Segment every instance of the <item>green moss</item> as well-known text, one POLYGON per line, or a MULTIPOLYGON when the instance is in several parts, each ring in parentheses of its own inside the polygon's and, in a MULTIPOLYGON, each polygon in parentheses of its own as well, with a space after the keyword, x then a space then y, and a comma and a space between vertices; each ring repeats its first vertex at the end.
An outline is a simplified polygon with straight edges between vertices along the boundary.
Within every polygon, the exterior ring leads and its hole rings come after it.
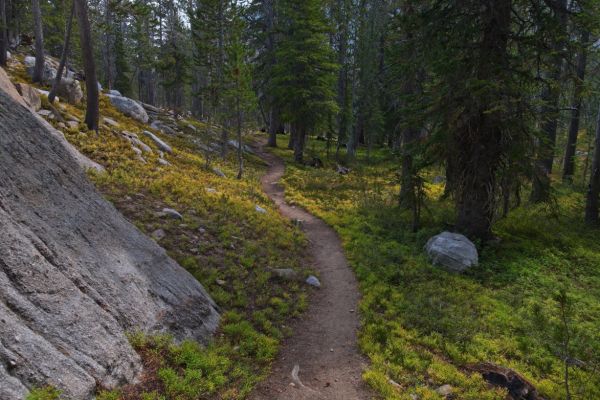
POLYGON ((47 386, 45 387, 32 389, 28 395, 27 394, 26 400, 56 400, 60 399, 61 392, 57 389, 51 386, 47 386))

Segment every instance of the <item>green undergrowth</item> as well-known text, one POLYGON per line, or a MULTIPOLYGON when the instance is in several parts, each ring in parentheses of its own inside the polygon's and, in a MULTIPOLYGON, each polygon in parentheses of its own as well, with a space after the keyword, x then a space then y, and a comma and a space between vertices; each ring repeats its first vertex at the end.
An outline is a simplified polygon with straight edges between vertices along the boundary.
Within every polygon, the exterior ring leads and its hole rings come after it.
MULTIPOLYGON (((600 251, 599 230, 582 225, 583 195, 567 187, 558 187, 555 206, 523 206, 495 224, 495 233, 500 240, 480 248, 480 265, 464 274, 453 274, 429 265, 422 249, 428 238, 448 228, 452 221, 452 206, 440 199, 444 184, 426 184, 427 199, 421 229, 414 234, 411 230, 410 216, 397 207, 397 174, 399 162, 393 155, 381 149, 372 153, 368 162, 364 153, 359 153, 360 164, 351 164, 352 171, 347 175, 337 174, 334 161, 327 161, 322 143, 313 141, 309 148, 325 162, 325 168, 317 169, 292 163, 292 152, 281 146, 274 151, 289 162, 283 182, 288 200, 304 207, 321 217, 336 229, 342 238, 347 255, 359 279, 362 293, 360 347, 372 362, 363 378, 386 399, 440 399, 436 389, 449 383, 453 389, 452 398, 479 400, 505 399, 506 393, 501 389, 492 387, 470 368, 481 362, 491 362, 515 370, 531 382, 546 399, 566 399, 564 380, 564 358, 569 358, 571 399, 600 399, 599 357, 600 353, 600 251)), ((426 178, 431 183, 435 174, 433 170, 426 178)))
MULTIPOLYGON (((160 165, 156 145, 141 133, 149 127, 124 116, 111 106, 107 97, 101 96, 101 126, 98 133, 88 131, 83 123, 75 127, 65 127, 56 119, 49 122, 64 133, 67 139, 83 153, 106 168, 106 173, 89 175, 99 190, 138 228, 149 235, 155 234, 156 240, 168 253, 201 282, 220 308, 223 318, 216 336, 205 346, 189 341, 177 343, 167 336, 147 336, 132 332, 131 341, 142 357, 145 371, 139 383, 109 391, 99 391, 98 400, 152 400, 241 399, 267 374, 283 338, 290 333, 289 320, 300 315, 307 305, 308 289, 296 282, 285 282, 274 280, 268 268, 293 268, 307 275, 303 260, 305 239, 300 230, 282 217, 261 190, 259 179, 266 170, 264 162, 249 153, 245 157, 245 171, 242 180, 236 179, 237 163, 233 148, 225 160, 214 154, 209 169, 198 143, 206 126, 193 119, 178 121, 183 134, 165 135, 153 131, 173 148, 173 154, 163 155, 170 165, 160 165), (134 133, 153 150, 152 154, 143 154, 146 163, 139 160, 128 142, 122 135, 123 130, 134 133), (166 207, 175 209, 184 217, 180 220, 163 216, 160 212, 166 207), (102 117, 108 117, 119 123, 118 127, 107 126, 102 117), (220 169, 227 177, 218 176, 212 168, 220 169), (267 211, 259 212, 257 206, 267 211), (156 235, 160 229, 162 238, 156 235)), ((66 121, 71 116, 83 121, 84 107, 58 103, 57 108, 66 121)), ((12 71, 22 81, 26 80, 22 70, 12 71)), ((39 395, 30 399, 43 399, 43 389, 38 389, 39 395)), ((47 98, 42 102, 47 108, 47 98)))

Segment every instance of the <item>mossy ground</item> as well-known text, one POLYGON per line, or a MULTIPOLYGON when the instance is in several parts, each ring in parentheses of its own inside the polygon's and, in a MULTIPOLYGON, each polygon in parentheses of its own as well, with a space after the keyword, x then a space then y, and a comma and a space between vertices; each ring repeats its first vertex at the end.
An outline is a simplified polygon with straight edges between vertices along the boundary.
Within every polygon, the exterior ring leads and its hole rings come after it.
MULTIPOLYGON (((326 160, 323 142, 313 141, 309 144, 310 154, 325 160, 325 168, 319 169, 293 164, 291 151, 283 148, 286 137, 279 137, 280 147, 275 152, 288 161, 284 184, 288 201, 301 205, 322 218, 335 228, 342 238, 347 256, 359 279, 363 296, 361 307, 363 325, 360 334, 360 347, 370 357, 371 365, 363 378, 386 399, 440 399, 435 389, 445 384, 453 385, 453 398, 479 400, 505 399, 506 392, 490 387, 479 374, 468 372, 469 364, 487 361, 514 369, 533 383, 544 397, 557 400, 565 398, 563 351, 567 331, 570 339, 567 354, 572 360, 569 370, 572 399, 600 399, 600 245, 598 229, 584 226, 582 222, 583 192, 559 186, 554 207, 524 205, 496 223, 495 232, 500 240, 480 248, 480 265, 460 276, 429 265, 422 249, 428 238, 448 228, 453 221, 452 204, 447 200, 442 200, 443 184, 426 184, 427 197, 422 227, 417 233, 411 232, 411 216, 397 207, 399 161, 386 150, 375 150, 367 162, 363 150, 357 155, 361 162, 351 166, 353 171, 347 175, 336 174, 335 162, 326 160)), ((432 181, 436 171, 430 171, 426 180, 432 181)))
MULTIPOLYGON (((205 347, 189 341, 178 344, 167 336, 148 337, 132 331, 131 342, 142 356, 146 369, 140 383, 110 391, 99 390, 99 399, 144 399, 242 399, 268 372, 282 338, 290 333, 287 325, 290 319, 298 316, 307 305, 308 289, 296 283, 273 280, 268 268, 293 268, 306 273, 303 266, 305 239, 299 229, 281 217, 273 205, 261 191, 259 178, 265 171, 264 162, 251 155, 246 155, 244 177, 236 180, 237 162, 232 150, 226 160, 214 155, 212 166, 217 167, 227 175, 224 179, 205 167, 205 160, 196 142, 200 135, 188 126, 193 125, 200 133, 206 127, 195 119, 177 121, 184 133, 174 136, 157 134, 173 148, 173 153, 163 156, 171 165, 165 166, 158 163, 158 148, 141 133, 149 127, 124 116, 111 106, 107 97, 101 97, 101 127, 98 133, 88 131, 83 123, 73 128, 61 127, 58 120, 50 120, 51 124, 63 131, 67 139, 83 153, 106 168, 106 173, 89 176, 103 194, 138 228, 149 235, 157 229, 162 229, 166 236, 158 242, 176 260, 204 285, 223 313, 222 323, 212 342, 205 347), (129 143, 121 134, 122 130, 132 132, 153 149, 153 154, 144 154, 146 164, 137 159, 129 143), (157 215, 165 207, 174 208, 183 215, 183 221, 157 215), (102 123, 102 117, 109 117, 118 123, 119 127, 110 127, 102 123), (256 204, 265 209, 266 213, 256 212, 256 204)), ((69 115, 83 120, 84 108, 60 103, 57 107, 65 118, 69 115)), ((49 399, 59 395, 50 388, 33 391, 31 399, 49 399)), ((20 81, 29 81, 21 66, 8 71, 20 81)), ((41 100, 47 108, 47 98, 41 100)))

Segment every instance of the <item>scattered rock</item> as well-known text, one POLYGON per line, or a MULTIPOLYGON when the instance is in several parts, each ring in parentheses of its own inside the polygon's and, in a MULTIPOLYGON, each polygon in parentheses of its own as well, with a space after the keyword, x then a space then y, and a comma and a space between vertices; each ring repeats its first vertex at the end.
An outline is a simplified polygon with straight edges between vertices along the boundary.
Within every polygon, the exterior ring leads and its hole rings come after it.
MULTIPOLYGON (((57 70, 48 62, 47 58, 44 63, 43 71, 42 76, 42 81, 45 83, 52 83, 55 78, 57 74, 57 70)), ((26 69, 27 74, 31 77, 33 77, 35 66, 36 58, 32 56, 26 56, 24 60, 24 64, 26 69)))
POLYGON ((466 367, 471 371, 479 373, 489 384, 507 389, 509 397, 508 399, 515 400, 544 400, 538 393, 536 388, 529 381, 519 374, 511 369, 487 362, 483 362, 466 367))
POLYGON ((441 386, 436 389, 436 393, 441 396, 446 397, 452 394, 453 392, 453 388, 451 385, 447 384, 446 384, 442 386, 441 386))
POLYGON ((62 78, 57 88, 56 93, 64 99, 70 104, 76 105, 80 104, 84 96, 80 83, 76 80, 72 78, 62 78))
POLYGON ((452 272, 462 272, 473 266, 478 266, 478 255, 476 247, 469 239, 462 235, 456 233, 444 232, 429 239, 425 247, 426 252, 433 265, 439 265, 452 272))
POLYGON ((255 210, 260 213, 265 214, 267 212, 266 209, 263 208, 257 205, 255 205, 255 210))
POLYGON ((337 170, 336 172, 341 175, 346 175, 350 173, 352 171, 348 168, 338 164, 337 166, 337 170))
POLYGON ((66 125, 62 122, 60 122, 56 125, 61 129, 65 129, 66 127, 66 125))
MULTIPOLYGON (((229 140, 227 144, 235 149, 238 149, 239 147, 239 142, 236 140, 229 140)), ((242 146, 243 151, 250 154, 254 154, 254 152, 251 147, 248 146, 244 144, 242 146)))
POLYGON ((214 173, 218 176, 222 177, 226 177, 226 176, 219 168, 213 167, 212 169, 213 173, 214 173))
POLYGON ((152 232, 151 236, 157 241, 159 241, 163 239, 166 235, 165 231, 162 229, 158 229, 153 232, 152 232))
POLYGON ((115 128, 119 127, 119 123, 112 119, 107 117, 103 117, 102 119, 104 123, 112 127, 116 127, 115 128))
POLYGON ((150 126, 151 128, 156 130, 162 133, 172 135, 176 135, 177 131, 172 127, 159 120, 154 120, 150 126))
POLYGON ((168 153, 172 153, 172 151, 171 147, 151 132, 149 131, 143 131, 144 136, 145 135, 153 141, 157 145, 159 149, 168 153))
POLYGON ((81 122, 81 120, 75 116, 71 115, 72 114, 67 114, 65 117, 66 120, 69 121, 73 121, 79 123, 81 122))
POLYGON ((139 156, 141 157, 143 152, 142 151, 142 150, 134 146, 132 146, 132 150, 139 156))
POLYGON ((37 111, 41 109, 41 100, 39 92, 31 86, 23 83, 17 83, 15 86, 20 95, 21 95, 27 104, 32 110, 37 111))
POLYGON ((191 124, 188 124, 186 125, 188 129, 189 129, 195 133, 199 132, 198 131, 198 130, 195 126, 191 124))
POLYGON ((216 282, 219 286, 224 286, 226 285, 226 281, 220 279, 216 279, 215 283, 216 282))
MULTIPOLYGON (((49 95, 49 91, 43 90, 44 89, 35 88, 36 91, 41 95, 48 97, 49 95)), ((56 96, 54 101, 56 102, 54 103, 59 103, 60 101, 60 97, 58 96, 56 96)))
POLYGON ((108 96, 112 105, 125 115, 145 124, 148 122, 149 118, 144 108, 134 100, 126 97, 111 95, 110 94, 106 96, 108 96))
POLYGON ((168 166, 172 164, 166 160, 162 158, 159 158, 158 161, 158 163, 164 166, 168 166))
POLYGON ((217 190, 213 188, 208 187, 204 189, 207 191, 205 192, 212 193, 216 193, 217 191, 217 190))
POLYGON ((121 93, 117 90, 116 90, 112 89, 114 90, 109 90, 108 94, 115 96, 123 97, 121 93))
POLYGON ((288 281, 300 281, 303 279, 302 278, 299 273, 292 269, 288 268, 283 269, 275 268, 271 268, 273 269, 269 269, 273 277, 283 280, 288 281))
POLYGON ((305 282, 309 285, 314 287, 319 288, 321 287, 321 284, 318 278, 313 275, 310 275, 306 280, 305 282))
POLYGON ((67 121, 67 125, 71 128, 73 129, 78 128, 79 124, 78 122, 74 121, 67 121))
POLYGON ((46 109, 42 109, 38 111, 38 114, 43 117, 49 117, 52 113, 52 111, 46 109))
POLYGON ((177 211, 171 208, 163 208, 162 213, 162 215, 170 217, 176 219, 183 219, 183 216, 177 211))

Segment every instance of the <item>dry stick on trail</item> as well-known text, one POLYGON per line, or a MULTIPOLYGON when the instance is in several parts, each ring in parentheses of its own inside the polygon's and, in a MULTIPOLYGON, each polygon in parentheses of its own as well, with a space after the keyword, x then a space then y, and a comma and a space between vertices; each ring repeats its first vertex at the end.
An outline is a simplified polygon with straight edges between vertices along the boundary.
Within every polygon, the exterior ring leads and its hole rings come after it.
POLYGON ((260 155, 270 164, 267 174, 262 179, 262 188, 274 202, 285 217, 302 221, 303 229, 309 241, 308 251, 314 265, 320 276, 322 287, 313 293, 308 311, 292 325, 293 335, 282 343, 282 348, 273 366, 271 375, 250 396, 250 400, 296 400, 300 399, 331 400, 359 400, 372 398, 361 376, 367 362, 359 352, 357 341, 357 333, 360 323, 357 308, 360 296, 356 279, 348 264, 343 252, 340 239, 331 227, 318 218, 301 209, 285 204, 283 189, 277 183, 283 174, 285 167, 283 161, 274 155, 261 151, 260 155))

